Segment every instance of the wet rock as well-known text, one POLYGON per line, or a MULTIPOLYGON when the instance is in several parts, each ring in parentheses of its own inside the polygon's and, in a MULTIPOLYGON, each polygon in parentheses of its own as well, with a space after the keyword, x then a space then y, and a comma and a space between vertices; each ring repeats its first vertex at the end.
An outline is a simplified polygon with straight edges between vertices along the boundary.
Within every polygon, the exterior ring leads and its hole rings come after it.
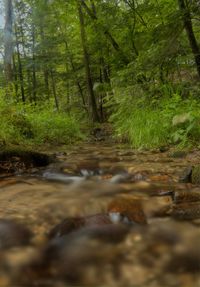
POLYGON ((160 152, 163 153, 169 150, 169 147, 165 146, 160 146, 159 149, 160 152))
POLYGON ((180 182, 185 183, 191 182, 192 181, 191 177, 192 179, 192 166, 188 166, 190 167, 185 168, 181 175, 180 174, 179 180, 180 182))
POLYGON ((148 180, 155 182, 168 182, 172 180, 170 176, 168 175, 162 174, 164 175, 159 174, 161 175, 157 174, 159 175, 152 175, 148 177, 148 180))
POLYGON ((76 166, 76 170, 75 171, 76 173, 81 175, 82 176, 91 176, 98 175, 102 173, 99 164, 99 160, 94 158, 93 160, 92 158, 90 159, 79 162, 76 166))
POLYGON ((194 184, 200 184, 200 165, 195 165, 197 166, 193 166, 192 168, 191 183, 194 184))
POLYGON ((199 201, 200 203, 200 192, 194 191, 176 191, 172 192, 172 198, 174 203, 179 204, 177 203, 192 202, 197 202, 199 201))
POLYGON ((112 223, 112 222, 107 214, 95 214, 97 215, 93 215, 84 217, 70 217, 65 219, 59 224, 54 227, 49 233, 49 238, 61 237, 81 228, 86 227, 97 226, 101 226, 109 224, 110 226, 112 223))
POLYGON ((18 246, 29 245, 33 235, 31 231, 29 230, 24 226, 23 225, 10 220, 4 219, 0 219, 0 249, 4 249, 13 247, 18 246))
POLYGON ((41 153, 33 151, 30 151, 17 149, 15 150, 7 150, 0 152, 0 160, 3 161, 12 161, 13 158, 19 159, 24 162, 28 164, 28 163, 32 163, 33 165, 37 167, 41 166, 45 166, 51 163, 54 159, 54 158, 48 155, 41 153))
POLYGON ((190 273, 194 275, 194 274, 199 274, 200 268, 200 255, 199 238, 200 234, 199 229, 195 229, 190 232, 191 233, 182 232, 182 236, 178 243, 175 246, 172 251, 171 257, 167 265, 166 266, 166 271, 171 273, 180 274, 190 273))
POLYGON ((36 282, 54 282, 54 280, 58 279, 71 284, 80 285, 99 284, 105 282, 109 271, 111 276, 116 276, 118 268, 123 256, 123 250, 112 243, 118 243, 123 241, 128 233, 129 230, 125 227, 120 225, 106 225, 104 226, 92 226, 80 229, 62 237, 51 240, 47 246, 41 252, 41 257, 26 266, 23 271, 25 275, 23 279, 19 278, 19 282, 25 284, 28 282, 32 282, 35 287, 36 282))
POLYGON ((187 156, 187 152, 183 151, 174 151, 175 152, 171 152, 169 155, 169 157, 176 158, 183 158, 187 156))
POLYGON ((171 216, 176 219, 181 220, 190 220, 200 218, 200 204, 199 202, 195 203, 191 202, 186 203, 174 204, 172 207, 172 211, 171 216))
POLYGON ((179 181, 182 182, 189 182, 193 184, 200 184, 200 165, 196 165, 194 166, 190 166, 186 168, 183 172, 183 173, 180 177, 179 181))
POLYGON ((145 215, 143 209, 141 202, 138 200, 128 198, 119 197, 110 202, 107 209, 111 220, 115 223, 121 222, 128 223, 147 224, 147 220, 145 215))

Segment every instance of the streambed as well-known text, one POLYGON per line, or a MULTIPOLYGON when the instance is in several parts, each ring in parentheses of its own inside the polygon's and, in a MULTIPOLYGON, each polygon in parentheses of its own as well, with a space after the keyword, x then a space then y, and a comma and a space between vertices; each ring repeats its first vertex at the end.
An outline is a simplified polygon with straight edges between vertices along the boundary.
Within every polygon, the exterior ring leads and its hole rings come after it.
POLYGON ((26 173, 5 176, 0 182, 0 218, 6 221, 7 238, 3 237, 0 222, 0 286, 69 286, 73 285, 102 286, 200 286, 200 249, 199 245, 200 229, 200 195, 200 187, 196 184, 179 182, 180 177, 187 166, 194 166, 200 164, 200 151, 197 150, 176 156, 172 151, 135 151, 122 146, 97 142, 75 147, 69 150, 54 153, 56 160, 47 166, 40 168, 32 168, 26 173), (12 229, 21 227, 12 227, 9 222, 15 222, 28 229, 32 233, 30 241, 18 243, 18 231, 12 233, 12 229), (9 247, 4 244, 10 236, 15 239, 9 247), (68 220, 54 230, 50 239, 49 236, 53 228, 64 220, 68 220), (194 199, 188 197, 188 193, 194 193, 194 199), (182 199, 178 202, 180 195, 182 199))

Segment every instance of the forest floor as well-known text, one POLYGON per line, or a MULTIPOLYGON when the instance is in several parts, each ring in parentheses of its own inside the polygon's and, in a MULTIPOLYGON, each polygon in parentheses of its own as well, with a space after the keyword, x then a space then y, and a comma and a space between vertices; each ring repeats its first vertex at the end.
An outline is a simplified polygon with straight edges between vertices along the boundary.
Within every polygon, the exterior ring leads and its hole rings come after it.
POLYGON ((51 159, 47 166, 39 167, 33 161, 29 166, 19 157, 15 155, 5 162, 1 161, 0 184, 0 286, 57 286, 61 287, 74 285, 89 286, 139 286, 143 287, 178 286, 200 286, 200 249, 199 245, 200 229, 200 174, 196 176, 196 182, 191 183, 187 173, 184 179, 186 183, 179 181, 188 166, 197 166, 200 162, 200 149, 185 153, 176 153, 170 150, 164 152, 156 151, 137 151, 109 142, 91 142, 60 151, 51 151, 51 159))

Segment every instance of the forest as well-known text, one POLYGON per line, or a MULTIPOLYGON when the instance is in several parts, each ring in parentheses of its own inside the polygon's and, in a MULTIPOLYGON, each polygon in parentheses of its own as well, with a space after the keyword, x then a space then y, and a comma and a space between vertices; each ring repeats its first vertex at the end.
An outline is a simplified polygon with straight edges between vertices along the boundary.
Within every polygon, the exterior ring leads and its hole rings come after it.
POLYGON ((0 0, 0 287, 69 287, 73 286, 98 287, 200 287, 200 58, 200 0, 0 0))
POLYGON ((199 24, 200 4, 198 0, 150 0, 66 0, 23 0, 8 0, 1 3, 1 10, 5 20, 0 31, 1 44, 0 49, 0 114, 1 120, 0 141, 2 146, 11 144, 38 145, 47 143, 54 144, 67 144, 86 139, 96 129, 104 129, 107 123, 112 128, 112 135, 117 142, 127 143, 136 148, 149 148, 176 145, 181 148, 199 145, 200 127, 200 99, 199 85, 200 71, 199 24))

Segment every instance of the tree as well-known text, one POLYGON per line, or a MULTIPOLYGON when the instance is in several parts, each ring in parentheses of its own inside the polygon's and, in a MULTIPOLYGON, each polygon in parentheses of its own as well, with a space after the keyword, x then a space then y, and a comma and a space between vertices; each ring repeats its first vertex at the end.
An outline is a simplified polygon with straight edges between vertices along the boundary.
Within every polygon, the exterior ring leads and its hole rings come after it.
POLYGON ((12 0, 8 0, 6 1, 5 2, 5 18, 4 37, 4 67, 5 73, 6 83, 10 83, 11 82, 13 77, 12 70, 12 66, 13 46, 13 9, 12 0))
POLYGON ((193 28, 190 12, 189 7, 189 2, 186 0, 178 0, 179 8, 181 12, 184 25, 190 45, 191 49, 193 53, 195 62, 196 63, 197 71, 200 78, 200 50, 193 28))
POLYGON ((85 73, 89 98, 89 106, 91 117, 94 122, 98 122, 100 121, 97 109, 96 101, 93 89, 93 85, 92 81, 90 65, 90 60, 88 51, 86 35, 85 31, 84 16, 81 3, 78 0, 77 5, 80 24, 81 41, 82 43, 83 53, 85 68, 85 73))

